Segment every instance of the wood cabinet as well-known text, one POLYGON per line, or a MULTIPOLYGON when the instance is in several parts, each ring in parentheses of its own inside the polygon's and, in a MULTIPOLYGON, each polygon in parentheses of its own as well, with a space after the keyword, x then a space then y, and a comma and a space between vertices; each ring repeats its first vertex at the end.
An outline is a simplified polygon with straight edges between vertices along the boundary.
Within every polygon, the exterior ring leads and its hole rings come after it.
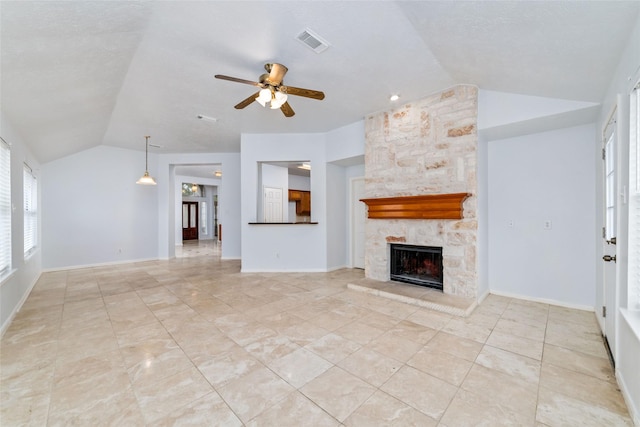
POLYGON ((292 189, 288 190, 288 195, 289 201, 301 201, 302 196, 301 194, 301 190, 290 190, 292 189))
POLYGON ((301 191, 301 201, 296 204, 296 213, 299 215, 310 215, 311 211, 311 197, 309 191, 301 191))
POLYGON ((311 200, 310 191, 300 190, 293 190, 289 189, 289 201, 294 201, 296 204, 296 215, 306 216, 310 215, 311 209, 311 200))

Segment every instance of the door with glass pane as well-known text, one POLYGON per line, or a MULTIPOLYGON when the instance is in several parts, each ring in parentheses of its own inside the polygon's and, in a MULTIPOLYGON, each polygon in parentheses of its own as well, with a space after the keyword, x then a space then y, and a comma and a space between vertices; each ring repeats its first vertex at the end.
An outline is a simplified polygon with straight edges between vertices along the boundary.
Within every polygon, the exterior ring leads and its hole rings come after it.
POLYGON ((604 172, 604 202, 605 210, 604 214, 605 224, 603 232, 603 246, 604 276, 603 280, 604 288, 604 304, 602 314, 605 326, 603 331, 614 360, 616 356, 615 335, 615 329, 616 313, 618 306, 617 300, 616 257, 617 213, 617 147, 616 123, 613 118, 607 125, 604 132, 604 146, 603 150, 604 172))
POLYGON ((182 207, 182 218, 183 236, 183 240, 191 240, 198 239, 198 202, 183 202, 182 207))

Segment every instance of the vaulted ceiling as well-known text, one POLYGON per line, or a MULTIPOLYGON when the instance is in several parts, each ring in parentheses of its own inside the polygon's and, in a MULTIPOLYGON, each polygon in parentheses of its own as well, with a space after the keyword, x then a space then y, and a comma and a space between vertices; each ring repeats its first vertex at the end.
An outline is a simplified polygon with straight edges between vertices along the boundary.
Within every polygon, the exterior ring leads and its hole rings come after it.
POLYGON ((150 142, 161 146, 156 152, 239 152, 240 133, 296 133, 325 132, 354 122, 371 113, 392 108, 388 95, 398 93, 403 104, 458 83, 474 84, 483 89, 572 100, 599 102, 603 97, 640 10, 639 1, 193 1, 1 1, 0 6, 1 110, 42 163, 102 144, 144 151, 144 135, 152 135, 150 142), (254 103, 239 111, 232 107, 256 91, 252 86, 215 79, 215 73, 256 81, 270 61, 287 65, 286 85, 321 90, 327 95, 323 101, 293 96, 288 101, 296 113, 292 118, 254 103), (308 28, 329 42, 329 49, 317 54, 295 38, 308 28), (197 115, 217 118, 217 122, 198 119, 197 115))

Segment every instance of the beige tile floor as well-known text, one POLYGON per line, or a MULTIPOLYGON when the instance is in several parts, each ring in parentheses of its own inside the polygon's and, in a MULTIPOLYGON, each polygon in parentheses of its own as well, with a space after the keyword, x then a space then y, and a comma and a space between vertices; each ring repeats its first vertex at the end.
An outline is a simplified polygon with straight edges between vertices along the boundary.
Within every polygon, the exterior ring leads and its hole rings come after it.
POLYGON ((217 245, 196 242, 184 245, 177 259, 45 273, 2 339, 0 350, 0 426, 158 426, 181 425, 210 426, 477 426, 632 426, 607 358, 593 313, 490 295, 467 319, 347 289, 347 282, 363 278, 363 271, 347 269, 329 273, 241 274, 239 261, 221 261, 217 245))

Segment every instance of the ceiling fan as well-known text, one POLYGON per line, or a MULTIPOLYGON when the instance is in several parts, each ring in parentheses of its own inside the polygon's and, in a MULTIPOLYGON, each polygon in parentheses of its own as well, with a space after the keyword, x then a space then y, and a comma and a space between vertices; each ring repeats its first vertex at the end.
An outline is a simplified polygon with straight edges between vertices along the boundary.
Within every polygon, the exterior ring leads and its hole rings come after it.
POLYGON ((322 100, 325 96, 323 92, 314 90, 287 86, 283 85, 283 80, 284 76, 288 70, 286 66, 276 63, 267 63, 264 67, 267 73, 261 75, 258 82, 217 74, 214 78, 247 84, 261 88, 261 90, 253 94, 233 107, 237 109, 243 109, 255 101, 259 102, 265 108, 268 103, 271 109, 280 109, 286 117, 292 117, 295 113, 287 101, 288 95, 292 95, 301 96, 313 99, 322 100))

